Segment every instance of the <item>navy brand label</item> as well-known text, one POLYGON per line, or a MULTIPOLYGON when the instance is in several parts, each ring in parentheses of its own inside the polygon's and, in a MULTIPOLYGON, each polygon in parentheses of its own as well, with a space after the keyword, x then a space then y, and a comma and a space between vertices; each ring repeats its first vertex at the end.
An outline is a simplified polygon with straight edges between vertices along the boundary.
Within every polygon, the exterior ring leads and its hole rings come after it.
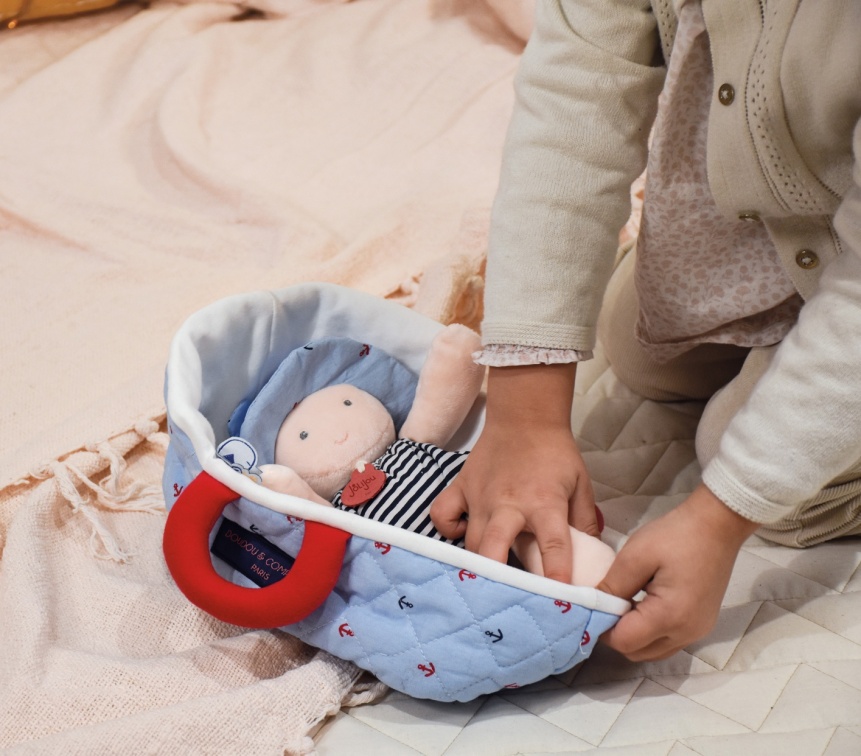
POLYGON ((211 552, 259 586, 264 587, 275 583, 287 575, 296 560, 261 536, 223 517, 223 519, 211 547, 211 552))

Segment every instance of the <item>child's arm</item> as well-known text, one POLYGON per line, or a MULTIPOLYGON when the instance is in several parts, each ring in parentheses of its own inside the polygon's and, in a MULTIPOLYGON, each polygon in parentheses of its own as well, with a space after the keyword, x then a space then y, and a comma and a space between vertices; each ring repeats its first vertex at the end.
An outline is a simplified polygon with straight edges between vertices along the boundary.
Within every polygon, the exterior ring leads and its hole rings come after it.
POLYGON ((534 533, 541 553, 544 575, 568 583, 572 569, 572 551, 569 524, 589 534, 599 535, 591 482, 571 430, 570 419, 576 363, 556 365, 537 365, 489 369, 486 425, 461 472, 431 506, 431 516, 437 530, 450 539, 465 537, 466 548, 504 563, 515 538, 522 531, 534 533))

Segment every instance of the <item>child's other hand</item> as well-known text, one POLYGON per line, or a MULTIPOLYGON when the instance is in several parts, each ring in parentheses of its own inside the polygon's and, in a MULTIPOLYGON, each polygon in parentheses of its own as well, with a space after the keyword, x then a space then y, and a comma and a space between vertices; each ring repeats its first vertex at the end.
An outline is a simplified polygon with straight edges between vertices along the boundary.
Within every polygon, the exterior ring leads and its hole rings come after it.
POLYGON ((680 506, 636 531, 625 544, 598 589, 629 599, 643 588, 648 595, 601 638, 604 642, 633 661, 648 661, 666 658, 709 633, 715 624, 737 554, 742 544, 759 525, 741 517, 727 507, 702 483, 680 506))
POLYGON ((589 534, 598 535, 598 530, 591 482, 570 428, 570 410, 576 364, 491 368, 488 381, 487 419, 484 430, 459 475, 431 506, 431 517, 438 531, 448 538, 465 537, 466 548, 501 562, 507 561, 509 549, 519 532, 533 532, 540 549, 545 576, 561 581, 570 582, 572 570, 572 553, 569 523, 589 534))

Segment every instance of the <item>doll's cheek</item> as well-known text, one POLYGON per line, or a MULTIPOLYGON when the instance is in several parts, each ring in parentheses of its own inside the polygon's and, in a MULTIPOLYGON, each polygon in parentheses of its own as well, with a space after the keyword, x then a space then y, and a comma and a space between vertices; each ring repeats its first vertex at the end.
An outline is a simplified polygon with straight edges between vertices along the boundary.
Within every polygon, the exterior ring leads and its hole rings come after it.
POLYGON ((307 479, 314 477, 328 477, 340 470, 345 470, 348 477, 357 455, 361 456, 361 450, 357 450, 350 442, 339 444, 329 438, 321 438, 319 435, 313 439, 309 438, 303 441, 295 441, 291 439, 276 447, 276 462, 287 465, 293 469, 301 476, 307 479))
POLYGON ((323 465, 327 463, 329 456, 321 451, 318 444, 303 442, 297 444, 289 443, 276 448, 276 462, 290 466, 300 475, 304 477, 315 472, 323 465))

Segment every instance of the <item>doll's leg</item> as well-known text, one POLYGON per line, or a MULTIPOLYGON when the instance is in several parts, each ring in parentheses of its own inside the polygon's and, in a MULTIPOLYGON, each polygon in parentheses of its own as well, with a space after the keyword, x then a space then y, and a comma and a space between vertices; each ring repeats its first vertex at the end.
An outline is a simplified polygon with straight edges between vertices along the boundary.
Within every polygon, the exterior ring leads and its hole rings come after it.
MULTIPOLYGON (((770 541, 793 547, 805 547, 843 536, 861 535, 861 460, 837 478, 804 505, 791 517, 759 529, 756 534, 770 541)), ((745 402, 759 379, 769 366, 777 349, 773 347, 752 349, 738 377, 715 395, 707 405, 697 430, 696 447, 698 459, 703 468, 717 452, 721 438, 731 420, 745 402)))
POLYGON ((646 398, 659 401, 700 400, 707 399, 737 375, 741 368, 748 350, 734 345, 714 344, 700 345, 665 363, 656 363, 635 337, 635 329, 639 308, 634 280, 635 250, 631 250, 623 258, 614 272, 607 289, 598 326, 599 340, 616 376, 634 392, 646 398))
MULTIPOLYGON (((580 586, 594 587, 603 579, 615 559, 615 552, 610 546, 596 537, 588 535, 569 526, 572 540, 573 560, 571 583, 580 586)), ((513 545, 513 550, 518 559, 527 571, 540 575, 544 574, 541 554, 535 537, 530 533, 523 533, 518 535, 513 545)))

